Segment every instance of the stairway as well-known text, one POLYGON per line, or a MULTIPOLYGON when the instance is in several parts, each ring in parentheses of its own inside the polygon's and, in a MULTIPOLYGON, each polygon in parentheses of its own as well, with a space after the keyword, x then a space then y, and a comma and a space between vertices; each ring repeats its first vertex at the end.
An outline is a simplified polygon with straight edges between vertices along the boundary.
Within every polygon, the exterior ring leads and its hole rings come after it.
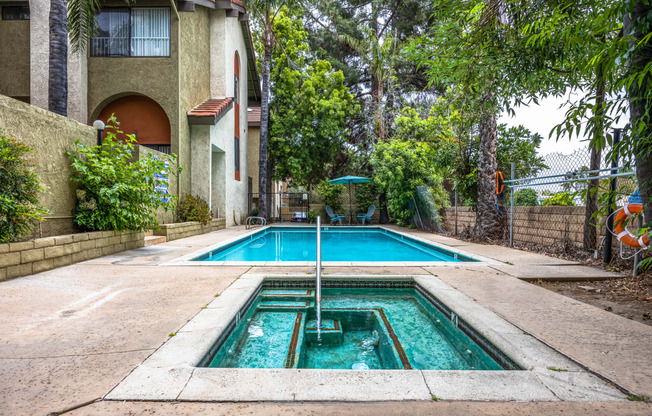
POLYGON ((166 241, 166 237, 164 236, 158 236, 154 235, 152 230, 150 230, 144 233, 144 245, 145 247, 159 244, 167 242, 166 241))

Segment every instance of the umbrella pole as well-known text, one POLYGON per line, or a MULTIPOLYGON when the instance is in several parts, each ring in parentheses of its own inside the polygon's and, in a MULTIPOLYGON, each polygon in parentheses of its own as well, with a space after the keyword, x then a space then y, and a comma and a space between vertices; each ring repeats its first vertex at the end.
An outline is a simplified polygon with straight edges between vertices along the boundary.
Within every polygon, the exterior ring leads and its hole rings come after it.
POLYGON ((350 214, 350 221, 349 225, 352 225, 352 208, 351 193, 351 189, 350 187, 351 183, 349 183, 349 196, 350 214))

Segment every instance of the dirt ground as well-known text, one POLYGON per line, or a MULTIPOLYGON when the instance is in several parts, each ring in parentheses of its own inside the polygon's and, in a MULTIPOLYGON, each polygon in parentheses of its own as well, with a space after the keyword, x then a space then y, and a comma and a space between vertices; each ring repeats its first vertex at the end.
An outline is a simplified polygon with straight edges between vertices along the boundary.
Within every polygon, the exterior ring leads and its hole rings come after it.
POLYGON ((602 281, 568 282, 551 282, 537 281, 533 283, 560 294, 603 309, 633 320, 652 326, 652 273, 648 273, 635 277, 629 276, 619 279, 602 281))
MULTIPOLYGON (((590 254, 570 244, 560 244, 548 247, 534 246, 521 246, 516 248, 526 251, 536 252, 563 259, 577 261, 592 267, 596 267, 624 274, 624 278, 605 281, 563 282, 546 282, 538 281, 534 283, 547 289, 639 322, 652 326, 652 270, 640 272, 638 276, 632 276, 633 259, 624 260, 620 259, 619 248, 613 250, 613 262, 605 267, 602 262, 602 253, 596 258, 590 254)), ((633 257, 633 250, 624 250, 623 257, 633 257)), ((641 257, 645 258, 650 256, 650 253, 642 252, 641 257)))

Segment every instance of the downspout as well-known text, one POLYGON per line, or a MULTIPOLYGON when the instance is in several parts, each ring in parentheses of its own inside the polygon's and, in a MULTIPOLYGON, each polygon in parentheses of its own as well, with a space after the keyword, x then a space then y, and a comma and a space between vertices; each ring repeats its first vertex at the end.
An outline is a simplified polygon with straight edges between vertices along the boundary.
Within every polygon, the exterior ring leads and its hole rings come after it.
POLYGON ((170 3, 175 15, 177 20, 180 20, 180 16, 174 0, 170 0, 170 3))

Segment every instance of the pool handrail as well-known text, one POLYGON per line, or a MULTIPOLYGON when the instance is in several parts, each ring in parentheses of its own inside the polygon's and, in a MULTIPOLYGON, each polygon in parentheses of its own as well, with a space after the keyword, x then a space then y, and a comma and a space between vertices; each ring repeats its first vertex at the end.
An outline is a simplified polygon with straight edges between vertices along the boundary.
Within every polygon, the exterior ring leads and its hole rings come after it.
POLYGON ((256 216, 248 216, 246 220, 246 230, 247 230, 256 225, 260 225, 261 227, 267 225, 267 221, 264 217, 256 216), (259 224, 255 223, 258 219, 261 223, 259 224))

